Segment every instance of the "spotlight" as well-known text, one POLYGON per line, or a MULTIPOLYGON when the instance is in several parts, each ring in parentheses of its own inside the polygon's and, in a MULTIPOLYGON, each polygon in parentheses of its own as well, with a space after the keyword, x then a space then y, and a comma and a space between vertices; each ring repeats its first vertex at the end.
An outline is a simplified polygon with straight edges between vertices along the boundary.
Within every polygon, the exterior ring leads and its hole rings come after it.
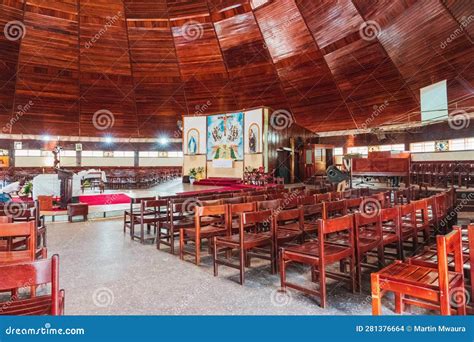
POLYGON ((106 137, 105 139, 105 143, 110 144, 114 143, 113 142, 113 138, 111 137, 106 137))
POLYGON ((169 141, 168 142, 168 138, 164 137, 159 139, 159 143, 162 145, 167 145, 169 141))
POLYGON ((49 135, 44 135, 43 137, 42 135, 42 140, 45 141, 50 141, 50 139, 51 139, 49 135))

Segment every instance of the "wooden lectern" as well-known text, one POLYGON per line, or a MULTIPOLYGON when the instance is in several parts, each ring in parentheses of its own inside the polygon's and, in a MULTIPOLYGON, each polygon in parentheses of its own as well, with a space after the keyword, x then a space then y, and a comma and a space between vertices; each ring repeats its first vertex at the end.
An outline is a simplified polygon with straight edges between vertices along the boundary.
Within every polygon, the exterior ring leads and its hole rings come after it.
POLYGON ((67 206, 72 200, 73 177, 74 173, 70 171, 64 170, 57 168, 56 171, 58 175, 60 182, 60 208, 63 209, 67 209, 67 206))

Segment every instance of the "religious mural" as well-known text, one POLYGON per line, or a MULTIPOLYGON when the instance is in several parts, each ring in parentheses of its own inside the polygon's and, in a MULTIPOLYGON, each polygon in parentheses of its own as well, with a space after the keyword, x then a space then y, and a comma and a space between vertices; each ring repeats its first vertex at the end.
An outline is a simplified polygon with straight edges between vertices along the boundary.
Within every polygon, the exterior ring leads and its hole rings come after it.
POLYGON ((244 141, 243 138, 243 113, 236 113, 232 114, 214 115, 207 117, 207 160, 222 159, 226 159, 243 160, 244 141))

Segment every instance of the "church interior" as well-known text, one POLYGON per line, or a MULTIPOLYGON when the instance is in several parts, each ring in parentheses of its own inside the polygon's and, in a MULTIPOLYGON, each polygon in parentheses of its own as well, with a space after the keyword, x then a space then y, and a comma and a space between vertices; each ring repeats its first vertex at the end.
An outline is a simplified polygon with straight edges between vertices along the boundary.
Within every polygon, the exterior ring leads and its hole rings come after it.
POLYGON ((0 10, 0 315, 470 315, 474 310, 474 121, 474 1, 467 0, 58 0, 2 0, 0 10))

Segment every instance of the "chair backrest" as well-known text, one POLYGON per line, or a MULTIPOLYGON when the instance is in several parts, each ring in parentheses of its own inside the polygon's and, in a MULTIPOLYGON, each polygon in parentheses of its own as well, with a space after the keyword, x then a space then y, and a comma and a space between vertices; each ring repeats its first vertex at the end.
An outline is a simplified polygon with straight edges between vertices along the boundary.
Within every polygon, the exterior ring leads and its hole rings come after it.
POLYGON ((13 223, 13 218, 10 216, 0 216, 0 224, 5 223, 13 223))
POLYGON ((268 194, 267 195, 267 199, 270 200, 281 199, 285 198, 287 194, 282 192, 276 192, 268 194))
POLYGON ((27 237, 27 245, 25 250, 14 250, 0 251, 0 265, 27 261, 34 261, 36 254, 36 239, 37 241, 36 225, 36 221, 28 221, 30 222, 7 223, 0 224, 0 239, 2 238, 27 237))
MULTIPOLYGON (((354 213, 355 233, 354 240, 357 247, 361 242, 360 238, 359 240, 359 235, 362 229, 371 229, 374 233, 372 236, 373 240, 379 243, 381 242, 383 237, 382 222, 380 212, 375 215, 369 216, 362 213, 354 213)), ((360 247, 355 249, 360 250, 360 247)))
POLYGON ((282 222, 295 221, 297 222, 300 230, 303 231, 304 229, 304 216, 303 209, 304 208, 300 207, 299 208, 279 211, 276 215, 275 219, 278 224, 277 223, 276 229, 278 229, 278 225, 282 222))
POLYGON ((305 219, 315 220, 323 217, 323 205, 322 203, 318 203, 316 204, 315 204, 303 206, 303 214, 305 219))
POLYGON ((333 191, 335 192, 331 192, 330 195, 331 201, 334 201, 343 199, 343 196, 341 192, 333 191))
POLYGON ((195 227, 198 232, 201 226, 201 219, 202 217, 211 216, 216 216, 221 215, 223 219, 222 222, 227 225, 228 221, 228 205, 222 204, 218 205, 196 207, 195 212, 195 227))
POLYGON ((462 233, 460 227, 456 227, 453 231, 445 235, 439 235, 436 237, 438 258, 439 286, 441 291, 446 291, 443 293, 449 294, 448 256, 452 254, 454 257, 454 271, 458 273, 463 277, 463 266, 462 243, 462 233))
POLYGON ((234 197, 222 199, 222 203, 225 204, 233 204, 244 203, 245 201, 245 197, 241 196, 237 197, 234 197))
POLYGON ((133 197, 135 198, 131 198, 131 206, 133 206, 135 204, 140 204, 144 201, 149 201, 154 200, 157 198, 155 197, 133 197))
POLYGON ((216 195, 215 194, 215 199, 226 199, 231 198, 233 197, 232 193, 221 193, 216 195))
POLYGON ((242 213, 241 218, 241 226, 243 226, 253 224, 258 225, 256 224, 264 225, 270 228, 272 232, 274 228, 274 215, 272 210, 261 210, 263 211, 246 212, 242 213))
POLYGON ((265 201, 266 199, 266 195, 262 194, 264 195, 248 196, 246 197, 246 201, 249 202, 254 202, 265 201))
POLYGON ((426 225, 429 224, 428 207, 427 201, 424 199, 420 199, 422 200, 413 201, 409 202, 414 205, 413 206, 416 214, 422 219, 422 224, 426 225))
POLYGON ((281 201, 280 199, 277 199, 273 200, 261 201, 257 202, 257 210, 267 210, 272 209, 277 210, 275 209, 281 208, 281 201))
POLYGON ((323 219, 328 219, 340 216, 343 216, 347 214, 346 200, 339 200, 341 201, 323 202, 323 219))
POLYGON ((205 207, 209 206, 213 206, 220 205, 222 204, 222 200, 218 199, 212 199, 214 200, 209 200, 199 201, 200 205, 201 206, 205 207))
POLYGON ((355 198, 349 198, 345 200, 346 202, 347 211, 351 213, 356 213, 354 212, 360 211, 360 209, 363 199, 362 197, 359 197, 355 198))
POLYGON ((325 193, 323 194, 316 194, 316 202, 319 203, 325 201, 323 202, 327 202, 331 201, 331 193, 325 193))
POLYGON ((299 204, 299 198, 295 195, 291 194, 286 197, 287 198, 281 199, 281 200, 280 204, 283 209, 290 209, 297 208, 299 204))
POLYGON ((316 199, 314 195, 307 195, 299 197, 299 204, 304 206, 308 205, 312 205, 316 203, 316 199))
MULTIPOLYGON (((52 300, 51 311, 51 315, 60 315, 59 280, 59 257, 56 253, 51 259, 45 259, 11 265, 0 265, 0 274, 3 274, 0 278, 0 292, 7 290, 16 289, 38 285, 42 285, 51 283, 51 294, 52 300)), ((30 312, 28 307, 25 307, 23 314, 37 314, 32 307, 30 312)), ((0 312, 2 307, 0 302, 0 312)))
POLYGON ((196 197, 201 201, 205 201, 214 200, 215 198, 215 196, 213 195, 204 195, 196 197))
POLYGON ((380 212, 381 221, 382 225, 384 225, 389 226, 394 228, 394 231, 398 232, 399 231, 400 221, 400 209, 397 205, 397 207, 387 208, 381 209, 380 212))
POLYGON ((144 201, 140 204, 142 204, 142 212, 147 209, 154 208, 152 209, 158 210, 162 207, 166 207, 168 203, 168 201, 164 199, 159 199, 157 200, 152 200, 144 201))
POLYGON ((447 206, 447 195, 445 192, 435 195, 435 211, 436 219, 439 220, 443 219, 447 214, 448 209, 447 206))
POLYGON ((380 203, 380 208, 385 208, 389 207, 389 202, 387 202, 387 198, 385 193, 380 192, 369 196, 365 196, 364 199, 371 199, 376 201, 380 203))
POLYGON ((324 241, 325 236, 333 233, 347 231, 349 235, 349 242, 351 246, 354 246, 354 237, 353 235, 354 229, 353 214, 348 215, 336 218, 324 220, 325 219, 318 220, 318 237, 320 241, 324 241))
POLYGON ((240 214, 246 212, 252 212, 257 211, 256 202, 244 202, 246 203, 230 204, 229 207, 229 215, 232 216, 240 214))

